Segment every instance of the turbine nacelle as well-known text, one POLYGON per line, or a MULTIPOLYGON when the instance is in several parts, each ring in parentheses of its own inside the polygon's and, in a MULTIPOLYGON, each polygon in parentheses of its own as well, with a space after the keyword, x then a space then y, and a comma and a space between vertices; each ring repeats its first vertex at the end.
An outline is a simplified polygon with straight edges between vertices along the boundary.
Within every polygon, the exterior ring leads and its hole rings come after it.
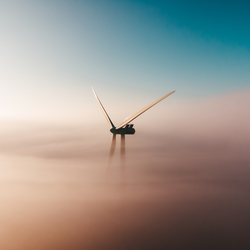
POLYGON ((128 134, 133 134, 135 133, 135 129, 133 128, 133 124, 129 124, 131 125, 127 125, 124 127, 117 129, 115 127, 110 129, 110 132, 114 134, 119 134, 123 135, 128 134))

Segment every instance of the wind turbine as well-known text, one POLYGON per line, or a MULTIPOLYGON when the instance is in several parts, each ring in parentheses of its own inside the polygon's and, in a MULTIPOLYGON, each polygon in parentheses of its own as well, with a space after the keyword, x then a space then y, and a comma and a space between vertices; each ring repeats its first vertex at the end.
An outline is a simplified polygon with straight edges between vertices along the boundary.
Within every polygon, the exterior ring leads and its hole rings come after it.
POLYGON ((147 106, 136 113, 134 115, 130 116, 123 121, 119 126, 115 127, 104 107, 101 102, 96 93, 93 87, 92 88, 93 92, 105 116, 107 120, 111 127, 110 131, 113 135, 112 140, 110 151, 110 157, 111 159, 113 155, 115 150, 116 140, 116 135, 119 134, 121 135, 121 157, 124 157, 125 153, 125 135, 128 134, 133 134, 135 133, 135 129, 133 128, 133 124, 128 124, 132 121, 146 111, 161 101, 175 92, 176 91, 173 91, 164 96, 147 106))

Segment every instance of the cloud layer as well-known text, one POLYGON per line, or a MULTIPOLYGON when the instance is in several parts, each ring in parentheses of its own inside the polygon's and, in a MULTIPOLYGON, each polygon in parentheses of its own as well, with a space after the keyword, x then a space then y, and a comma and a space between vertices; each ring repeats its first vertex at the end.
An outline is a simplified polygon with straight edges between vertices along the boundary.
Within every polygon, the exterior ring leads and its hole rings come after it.
POLYGON ((250 120, 247 110, 250 104, 250 91, 240 93, 232 93, 191 104, 179 105, 175 110, 174 115, 170 115, 167 122, 163 116, 164 124, 158 126, 158 130, 152 129, 150 122, 138 121, 137 131, 135 135, 126 137, 126 152, 125 167, 121 164, 119 153, 120 141, 118 137, 116 152, 110 164, 108 159, 111 136, 101 127, 81 124, 65 125, 50 125, 15 123, 2 123, 0 131, 1 207, 0 224, 1 249, 42 249, 168 249, 243 249, 250 244, 248 234, 250 227, 249 213, 250 205, 249 158, 250 140, 248 131, 250 120))

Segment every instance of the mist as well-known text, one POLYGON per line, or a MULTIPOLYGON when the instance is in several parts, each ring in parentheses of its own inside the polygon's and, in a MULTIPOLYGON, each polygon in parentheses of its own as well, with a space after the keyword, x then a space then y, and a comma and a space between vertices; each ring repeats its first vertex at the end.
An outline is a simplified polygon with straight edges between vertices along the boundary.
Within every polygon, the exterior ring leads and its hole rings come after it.
POLYGON ((106 123, 101 124, 78 122, 66 123, 48 123, 1 121, 0 142, 1 223, 0 228, 1 248, 14 250, 25 249, 58 249, 62 250, 75 249, 244 249, 250 245, 248 234, 250 229, 249 203, 250 181, 250 138, 249 134, 250 120, 248 112, 250 91, 231 93, 190 103, 171 104, 173 108, 163 116, 160 109, 150 112, 134 121, 136 134, 132 136, 126 136, 126 149, 124 159, 120 157, 120 138, 117 138, 116 149, 111 162, 108 155, 112 136, 106 123), (154 116, 154 121, 147 118, 154 116))

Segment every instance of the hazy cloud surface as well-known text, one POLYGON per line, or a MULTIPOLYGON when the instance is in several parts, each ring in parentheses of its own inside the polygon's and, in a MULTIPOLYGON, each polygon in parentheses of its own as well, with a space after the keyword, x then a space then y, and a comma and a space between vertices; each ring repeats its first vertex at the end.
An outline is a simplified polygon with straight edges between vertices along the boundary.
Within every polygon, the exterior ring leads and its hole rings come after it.
POLYGON ((248 112, 250 92, 233 93, 191 103, 184 103, 175 107, 174 114, 168 118, 163 115, 164 122, 156 127, 152 121, 145 124, 138 117, 138 126, 135 120, 136 135, 126 137, 126 148, 125 169, 121 169, 120 154, 120 138, 117 139, 116 152, 110 164, 108 159, 111 135, 106 127, 82 124, 41 124, 2 122, 0 133, 0 167, 1 171, 0 182, 1 188, 0 229, 1 249, 14 250, 24 249, 28 250, 57 249, 63 250, 90 249, 246 249, 250 244, 249 236, 250 224, 250 201, 249 197, 250 189, 250 139, 249 135, 250 119, 248 112))

